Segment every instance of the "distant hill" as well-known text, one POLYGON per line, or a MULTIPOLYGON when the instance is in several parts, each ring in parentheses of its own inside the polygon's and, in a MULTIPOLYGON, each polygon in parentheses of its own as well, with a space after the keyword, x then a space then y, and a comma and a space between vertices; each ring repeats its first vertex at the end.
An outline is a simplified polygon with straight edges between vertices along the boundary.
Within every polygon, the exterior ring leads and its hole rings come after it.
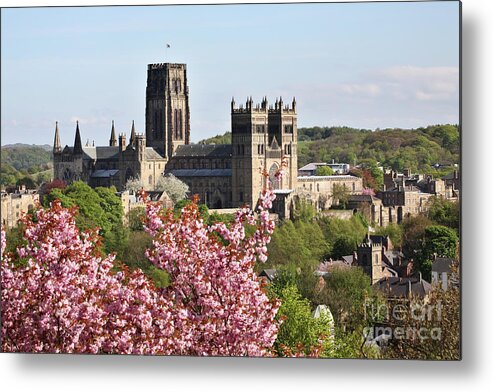
MULTIPOLYGON (((457 125, 435 125, 414 129, 378 129, 374 131, 347 127, 311 127, 298 129, 298 168, 310 162, 329 162, 333 161, 357 164, 369 162, 377 162, 386 167, 401 171, 407 168, 416 171, 433 174, 440 174, 432 166, 436 164, 449 165, 459 162, 460 145, 459 140, 459 129, 457 125)), ((231 143, 231 134, 228 132, 223 135, 219 135, 199 142, 204 144, 231 143)))
POLYGON ((213 137, 199 141, 198 144, 231 144, 231 132, 226 132, 225 134, 221 135, 217 135, 213 137))
POLYGON ((35 187, 43 182, 51 180, 52 172, 52 147, 48 145, 31 145, 18 143, 2 146, 1 149, 1 158, 0 185, 7 186, 13 185, 26 184, 30 187, 35 187))
POLYGON ((19 144, 14 144, 6 145, 1 147, 1 164, 7 164, 15 169, 19 171, 23 170, 30 171, 37 170, 35 171, 47 170, 51 164, 52 158, 52 147, 48 145, 32 145, 17 143, 19 144))
POLYGON ((32 144, 33 145, 21 143, 16 143, 14 144, 9 144, 1 146, 1 149, 8 149, 23 148, 28 147, 26 148, 34 147, 38 147, 43 149, 47 151, 51 151, 53 147, 53 146, 46 144, 42 145, 38 145, 32 144))

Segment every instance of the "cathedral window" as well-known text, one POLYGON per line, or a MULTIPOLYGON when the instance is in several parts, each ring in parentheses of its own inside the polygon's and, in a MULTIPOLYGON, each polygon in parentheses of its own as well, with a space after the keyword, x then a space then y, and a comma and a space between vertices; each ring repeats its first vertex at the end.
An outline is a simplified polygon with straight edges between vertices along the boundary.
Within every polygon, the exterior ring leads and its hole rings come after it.
POLYGON ((242 202, 244 201, 244 197, 243 192, 240 192, 239 195, 239 201, 242 202))
POLYGON ((152 175, 150 175, 148 181, 150 186, 151 184, 152 186, 152 175))
POLYGON ((277 174, 279 170, 279 166, 278 165, 274 163, 270 168, 269 173, 269 177, 272 187, 272 189, 280 189, 280 181, 276 175, 277 174))

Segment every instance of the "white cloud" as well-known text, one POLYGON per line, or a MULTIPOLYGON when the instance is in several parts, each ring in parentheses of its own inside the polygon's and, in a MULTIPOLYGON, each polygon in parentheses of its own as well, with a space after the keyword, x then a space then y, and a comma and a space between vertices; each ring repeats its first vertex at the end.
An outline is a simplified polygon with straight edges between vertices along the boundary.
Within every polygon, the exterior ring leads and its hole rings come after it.
POLYGON ((456 67, 428 67, 406 66, 396 66, 369 73, 368 77, 374 79, 384 92, 399 100, 438 101, 450 101, 458 99, 459 87, 459 69, 456 67))
POLYGON ((381 87, 374 83, 365 83, 363 84, 343 84, 339 86, 340 91, 346 94, 355 96, 374 97, 380 95, 381 91, 381 87))

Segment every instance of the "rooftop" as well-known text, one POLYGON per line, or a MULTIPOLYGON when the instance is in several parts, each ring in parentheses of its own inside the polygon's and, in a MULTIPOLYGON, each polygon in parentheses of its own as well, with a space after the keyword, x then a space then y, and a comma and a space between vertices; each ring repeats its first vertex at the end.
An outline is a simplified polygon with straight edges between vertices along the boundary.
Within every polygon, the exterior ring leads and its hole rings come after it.
POLYGON ((174 156, 179 157, 232 157, 232 144, 190 144, 188 145, 182 145, 178 146, 175 152, 174 156))

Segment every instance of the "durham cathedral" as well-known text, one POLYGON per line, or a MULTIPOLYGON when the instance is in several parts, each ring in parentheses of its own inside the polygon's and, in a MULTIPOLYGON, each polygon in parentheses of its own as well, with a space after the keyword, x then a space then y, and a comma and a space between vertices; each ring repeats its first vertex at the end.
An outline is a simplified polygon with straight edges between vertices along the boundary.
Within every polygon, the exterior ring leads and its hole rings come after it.
MULTIPOLYGON (((277 195, 275 209, 284 217, 288 212, 292 197, 296 192, 297 188, 308 191, 308 183, 299 183, 297 176, 297 119, 295 98, 288 106, 280 98, 270 105, 265 97, 260 104, 254 104, 252 98, 248 98, 245 104, 237 105, 233 99, 231 103, 231 123, 232 143, 223 145, 213 144, 190 144, 190 124, 189 91, 185 64, 162 63, 148 65, 147 75, 145 133, 137 133, 133 123, 129 139, 122 132, 117 137, 113 123, 107 146, 82 145, 81 131, 77 122, 74 147, 62 147, 57 123, 55 131, 54 148, 54 178, 62 179, 68 183, 81 179, 93 187, 114 185, 118 190, 124 190, 127 180, 139 177, 147 190, 153 190, 160 176, 171 173, 189 186, 191 194, 198 194, 201 201, 212 208, 234 208, 246 204, 255 206, 262 189, 266 187, 266 177, 261 173, 268 173, 274 190, 277 195), (274 176, 281 166, 282 161, 287 165, 284 176, 279 181, 274 176)), ((352 192, 361 191, 361 180, 351 176, 339 176, 338 182, 347 183, 352 192)), ((310 192, 316 192, 314 188, 316 184, 310 181, 310 192)), ((321 187, 317 180, 317 191, 321 187)))

